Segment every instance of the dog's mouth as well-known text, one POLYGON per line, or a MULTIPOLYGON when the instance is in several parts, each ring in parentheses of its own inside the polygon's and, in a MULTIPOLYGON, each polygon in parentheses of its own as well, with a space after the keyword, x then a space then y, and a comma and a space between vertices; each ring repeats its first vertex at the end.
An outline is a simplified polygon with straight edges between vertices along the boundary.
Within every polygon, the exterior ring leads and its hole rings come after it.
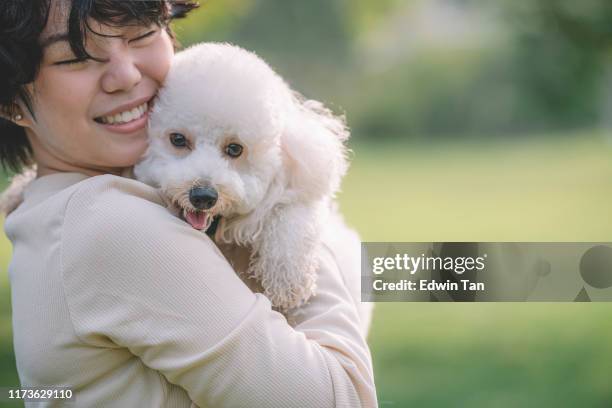
POLYGON ((194 211, 186 209, 182 209, 181 213, 181 217, 193 227, 193 228, 204 232, 209 229, 214 220, 214 215, 206 211, 194 211))

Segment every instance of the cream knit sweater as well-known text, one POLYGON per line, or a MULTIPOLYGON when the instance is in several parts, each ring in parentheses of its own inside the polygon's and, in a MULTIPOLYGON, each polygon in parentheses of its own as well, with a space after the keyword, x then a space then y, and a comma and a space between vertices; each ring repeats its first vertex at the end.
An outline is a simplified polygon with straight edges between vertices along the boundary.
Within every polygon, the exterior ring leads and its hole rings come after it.
MULTIPOLYGON (((75 407, 190 407, 192 402, 201 407, 373 407, 377 405, 369 350, 360 332, 353 298, 343 281, 333 254, 328 249, 322 253, 317 295, 296 314, 287 318, 271 309, 270 303, 263 295, 253 293, 236 274, 209 238, 170 214, 156 190, 134 180, 110 175, 91 177, 75 173, 58 173, 37 179, 26 188, 23 203, 6 218, 5 230, 13 245, 13 257, 9 268, 12 296, 14 340, 18 371, 22 386, 63 385, 73 390, 75 407)), ((63 406, 59 401, 31 406, 63 406)))

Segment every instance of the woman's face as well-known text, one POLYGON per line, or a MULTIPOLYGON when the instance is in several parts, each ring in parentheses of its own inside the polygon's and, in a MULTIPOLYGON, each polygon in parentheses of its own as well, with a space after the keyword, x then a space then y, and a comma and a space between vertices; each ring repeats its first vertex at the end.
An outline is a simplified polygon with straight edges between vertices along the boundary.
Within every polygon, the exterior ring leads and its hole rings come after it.
POLYGON ((173 52, 172 41, 165 29, 156 25, 113 27, 90 21, 90 25, 95 32, 114 37, 109 37, 88 33, 86 48, 89 54, 104 61, 100 62, 94 60, 76 61, 66 38, 68 9, 61 5, 68 3, 55 1, 50 11, 48 23, 41 37, 41 44, 45 44, 42 63, 35 81, 29 85, 35 120, 21 104, 24 118, 21 123, 26 129, 39 169, 39 175, 60 171, 79 171, 87 174, 118 173, 124 168, 134 165, 147 149, 147 102, 153 98, 168 72, 173 52))

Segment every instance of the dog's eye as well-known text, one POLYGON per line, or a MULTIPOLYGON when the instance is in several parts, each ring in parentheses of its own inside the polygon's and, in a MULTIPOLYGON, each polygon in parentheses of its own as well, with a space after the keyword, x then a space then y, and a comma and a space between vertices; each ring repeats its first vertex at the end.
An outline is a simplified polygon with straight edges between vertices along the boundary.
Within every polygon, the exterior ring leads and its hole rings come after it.
POLYGON ((171 133, 169 137, 170 137, 170 142, 175 146, 180 148, 187 147, 187 139, 183 134, 179 133, 171 133))
POLYGON ((243 147, 239 144, 233 143, 231 143, 226 147, 225 151, 227 155, 233 158, 237 158, 241 155, 243 151, 243 147))

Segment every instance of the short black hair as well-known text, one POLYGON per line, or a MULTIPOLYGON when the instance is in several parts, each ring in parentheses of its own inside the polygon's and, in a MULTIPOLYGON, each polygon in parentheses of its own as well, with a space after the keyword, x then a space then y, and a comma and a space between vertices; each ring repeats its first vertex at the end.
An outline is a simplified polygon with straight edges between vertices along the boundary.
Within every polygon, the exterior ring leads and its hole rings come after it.
MULTIPOLYGON (((32 114, 31 96, 27 93, 25 86, 36 78, 43 55, 43 50, 39 41, 42 32, 46 25, 53 0, 3 0, 0 9, 0 108, 5 116, 12 116, 15 112, 15 101, 20 98, 32 114)), ((87 23, 90 18, 104 24, 113 26, 158 24, 165 27, 174 39, 169 23, 172 19, 184 17, 190 11, 198 6, 197 2, 189 0, 70 0, 71 4, 68 20, 68 40, 71 48, 77 58, 94 58, 86 52, 84 41, 88 32, 94 32, 87 23)), ((0 163, 5 170, 21 171, 22 167, 32 164, 32 150, 23 128, 0 116, 0 163)))

